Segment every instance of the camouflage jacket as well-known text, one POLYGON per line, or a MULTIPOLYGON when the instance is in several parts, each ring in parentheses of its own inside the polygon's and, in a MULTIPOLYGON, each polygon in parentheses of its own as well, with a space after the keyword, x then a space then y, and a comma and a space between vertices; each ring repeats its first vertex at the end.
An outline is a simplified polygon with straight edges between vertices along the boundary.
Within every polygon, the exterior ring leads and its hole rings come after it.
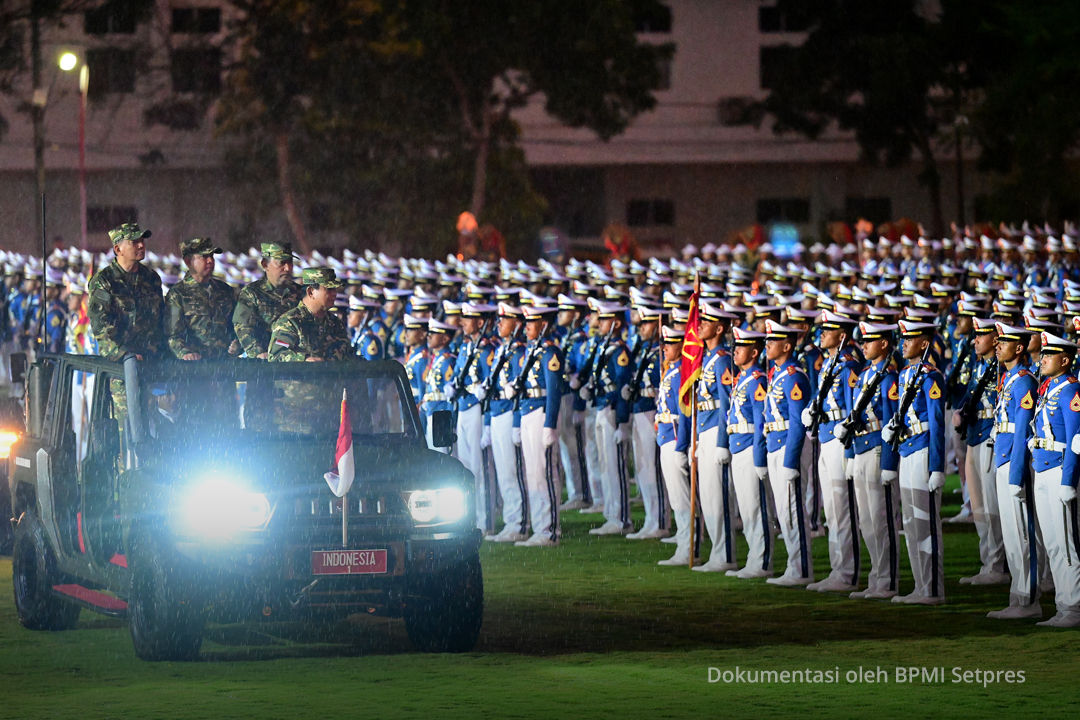
POLYGON ((352 354, 348 340, 345 325, 335 313, 327 312, 320 318, 312 314, 302 302, 273 322, 268 360, 273 361, 305 361, 310 357, 317 357, 327 360, 343 360, 352 354))
POLYGON ((289 282, 278 288, 274 288, 264 274, 262 279, 243 288, 238 297, 232 319, 236 336, 247 355, 253 358, 268 351, 272 327, 275 321, 286 312, 295 308, 303 296, 303 289, 295 283, 289 282))
POLYGON ((140 264, 130 273, 124 271, 115 260, 94 275, 88 285, 88 312, 94 338, 97 342, 100 355, 108 360, 119 361, 129 354, 137 354, 152 358, 165 350, 163 320, 164 302, 160 277, 152 269, 140 264))
POLYGON ((201 285, 188 273, 182 281, 170 289, 165 300, 168 310, 166 331, 169 348, 178 359, 189 353, 199 353, 203 359, 221 359, 227 357, 230 346, 235 338, 232 323, 233 312, 236 303, 233 289, 219 279, 211 278, 206 286, 201 285))

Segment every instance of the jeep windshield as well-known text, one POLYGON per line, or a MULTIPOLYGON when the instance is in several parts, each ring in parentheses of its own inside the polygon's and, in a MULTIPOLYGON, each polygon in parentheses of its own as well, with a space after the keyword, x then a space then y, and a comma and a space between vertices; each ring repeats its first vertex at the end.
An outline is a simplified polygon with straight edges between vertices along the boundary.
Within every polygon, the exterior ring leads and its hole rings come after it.
POLYGON ((175 363, 147 368, 139 373, 145 424, 150 436, 161 440, 233 437, 245 439, 298 438, 324 439, 337 437, 341 421, 342 398, 345 394, 354 438, 415 437, 419 434, 398 373, 379 368, 383 363, 335 363, 316 368, 308 364, 241 362, 215 363, 213 368, 193 363, 175 363))

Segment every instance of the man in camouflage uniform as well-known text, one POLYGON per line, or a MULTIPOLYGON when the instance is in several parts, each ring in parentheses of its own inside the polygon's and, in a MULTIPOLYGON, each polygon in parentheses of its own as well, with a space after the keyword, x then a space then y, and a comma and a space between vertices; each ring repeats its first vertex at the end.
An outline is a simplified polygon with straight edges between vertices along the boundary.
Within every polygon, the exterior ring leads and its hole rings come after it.
POLYGON ((233 315, 235 334, 247 356, 252 358, 267 359, 272 326, 276 320, 286 312, 296 308, 305 292, 292 280, 293 257, 291 245, 279 243, 263 243, 261 247, 264 278, 245 287, 239 294, 233 315))
MULTIPOLYGON (((161 281, 156 272, 141 263, 146 254, 145 239, 151 236, 150 230, 144 231, 136 224, 128 223, 109 232, 115 256, 113 261, 93 276, 88 285, 88 313, 94 338, 100 355, 108 360, 120 362, 133 354, 139 361, 157 356, 164 350, 163 314, 164 304, 161 281)), ((122 431, 126 412, 126 400, 122 380, 112 380, 111 385, 115 415, 122 431)))
POLYGON ((337 291, 343 284, 331 268, 308 268, 303 271, 304 294, 297 306, 285 313, 273 323, 268 355, 269 361, 309 361, 344 360, 351 354, 345 326, 339 317, 329 311, 335 304, 337 291))
POLYGON ((223 253, 221 249, 214 246, 210 238, 195 238, 181 243, 181 254, 189 270, 184 279, 169 290, 165 300, 168 310, 166 329, 169 348, 176 357, 183 360, 205 360, 222 359, 239 352, 239 344, 236 339, 231 321, 236 303, 233 290, 223 281, 212 277, 215 267, 214 255, 223 253))

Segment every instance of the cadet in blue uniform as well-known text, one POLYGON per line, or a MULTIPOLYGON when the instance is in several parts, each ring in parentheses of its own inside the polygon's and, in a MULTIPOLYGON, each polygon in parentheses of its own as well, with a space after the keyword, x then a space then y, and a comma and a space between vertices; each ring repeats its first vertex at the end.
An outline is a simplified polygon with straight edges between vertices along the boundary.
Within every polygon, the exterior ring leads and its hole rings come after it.
POLYGON ((515 429, 520 434, 519 426, 515 421, 513 389, 515 375, 524 355, 524 344, 517 337, 523 316, 520 309, 506 303, 499 303, 497 325, 498 345, 493 354, 491 373, 485 382, 491 389, 489 396, 491 399, 486 412, 483 444, 490 445, 502 501, 503 529, 498 533, 484 538, 494 542, 516 542, 528 539, 529 510, 524 466, 520 444, 514 442, 515 429))
POLYGON ((850 408, 848 417, 833 427, 833 436, 847 444, 845 474, 852 484, 857 502, 860 533, 866 544, 871 563, 866 590, 853 592, 848 596, 854 599, 888 599, 898 595, 900 505, 896 489, 898 474, 899 454, 880 437, 883 424, 895 414, 899 398, 897 373, 892 364, 897 326, 862 322, 859 326, 859 339, 867 365, 856 379, 849 375, 845 388, 846 402, 850 408), (865 409, 855 413, 865 403, 865 409))
MULTIPOLYGON (((824 352, 811 342, 812 328, 821 327, 814 324, 821 312, 801 310, 795 307, 789 307, 785 310, 788 326, 802 331, 797 340, 797 349, 793 356, 801 369, 806 373, 811 391, 811 398, 816 394, 819 383, 819 376, 824 366, 824 352)), ((822 510, 822 483, 819 471, 820 444, 817 438, 807 438, 811 450, 803 456, 806 462, 800 469, 801 475, 804 479, 806 505, 811 537, 824 537, 826 533, 820 522, 822 510)))
POLYGON ((456 430, 458 438, 457 457, 474 475, 476 482, 477 527, 491 535, 494 530, 491 508, 495 502, 485 478, 485 461, 482 440, 484 423, 480 401, 484 393, 483 384, 491 368, 493 351, 490 342, 483 337, 487 319, 495 313, 496 307, 489 305, 466 302, 462 306, 461 330, 466 339, 457 355, 453 379, 445 384, 444 391, 450 400, 456 402, 458 414, 456 430))
POLYGON ((559 516, 560 492, 557 481, 558 423, 562 395, 563 375, 562 358, 558 346, 544 336, 557 311, 555 307, 525 306, 523 310, 525 315, 527 344, 518 372, 523 374, 524 382, 519 384, 525 396, 519 398, 522 455, 525 469, 529 508, 533 534, 528 540, 518 541, 514 545, 530 547, 551 547, 559 544, 559 516))
MULTIPOLYGON (((847 341, 852 335, 856 324, 854 320, 825 310, 822 315, 820 349, 829 354, 829 361, 823 365, 822 378, 831 378, 827 389, 819 384, 814 393, 826 392, 821 401, 822 417, 818 418, 818 470, 822 502, 828 529, 830 572, 827 578, 809 585, 808 589, 823 592, 850 592, 856 590, 860 573, 860 550, 857 526, 856 499, 853 481, 848 479, 845 469, 845 449, 843 443, 833 432, 838 422, 852 413, 847 389, 857 380, 861 366, 847 341)), ((809 406, 803 413, 803 422, 808 428, 814 421, 809 406)))
POLYGON ((1036 514, 1040 518, 1048 563, 1053 579, 1055 591, 1056 616, 1037 625, 1067 628, 1080 626, 1080 570, 1077 507, 1078 455, 1080 451, 1080 384, 1073 372, 1078 345, 1044 331, 1042 335, 1041 372, 1043 379, 1035 412, 1035 436, 1032 441, 1032 464, 1035 472, 1034 495, 1036 514))
POLYGON ((595 395, 585 386, 580 391, 584 400, 592 400, 596 409, 596 445, 599 457, 599 469, 604 498, 604 525, 590 530, 590 534, 626 534, 632 531, 627 463, 630 411, 621 389, 630 382, 632 369, 628 349, 621 338, 626 307, 619 305, 597 301, 600 334, 608 338, 607 347, 597 354, 595 374, 595 395))
POLYGON ((804 464, 802 454, 809 451, 801 415, 811 396, 808 378, 792 359, 799 331, 768 319, 766 323, 766 358, 773 363, 766 397, 764 428, 767 438, 769 476, 774 498, 776 511, 788 554, 788 566, 783 576, 766 579, 771 584, 790 586, 808 585, 814 581, 808 522, 805 503, 804 485, 799 468, 804 464))
POLYGON ((627 539, 655 539, 670 535, 670 511, 661 478, 659 447, 656 441, 656 397, 660 382, 661 365, 659 335, 659 326, 664 310, 642 305, 636 308, 639 319, 637 337, 639 341, 636 355, 631 359, 634 366, 633 382, 624 389, 627 401, 635 399, 631 408, 632 440, 638 489, 645 507, 645 519, 640 531, 626 535, 627 539))
POLYGON ((46 270, 46 298, 47 308, 45 320, 45 352, 55 354, 64 353, 67 308, 59 298, 60 290, 64 285, 63 273, 49 266, 46 270))
POLYGON ((994 447, 991 440, 998 389, 998 363, 996 357, 997 324, 993 320, 974 317, 973 354, 977 359, 965 392, 953 415, 953 426, 962 427, 964 410, 971 404, 973 409, 966 432, 966 479, 973 517, 979 539, 979 554, 982 565, 978 574, 960 579, 961 584, 989 585, 1006 584, 1011 580, 1005 569, 1005 554, 1002 536, 996 481, 996 469, 993 461, 994 447))
POLYGON ((407 356, 404 363, 406 374, 408 378, 414 401, 419 409, 424 393, 424 377, 427 367, 428 353, 426 339, 428 320, 416 318, 406 314, 403 319, 402 325, 405 330, 403 341, 407 349, 407 356))
POLYGON ((730 454, 726 420, 734 376, 730 354, 720 345, 723 337, 735 316, 703 302, 700 307, 699 335, 707 347, 702 362, 701 378, 697 384, 697 443, 698 487, 703 521, 712 543, 709 560, 694 570, 708 572, 724 572, 738 569, 735 554, 735 495, 730 480, 730 454))
POLYGON ((355 351, 356 355, 366 360, 379 360, 384 359, 384 346, 382 341, 372 325, 373 317, 380 305, 376 302, 352 295, 348 297, 349 316, 348 321, 348 330, 350 334, 350 342, 355 351))
MULTIPOLYGON (((943 547, 941 535, 940 498, 945 479, 944 379, 939 371, 931 365, 925 365, 921 382, 912 391, 917 393, 904 417, 899 418, 900 452, 899 477, 905 538, 915 583, 914 591, 907 595, 894 597, 893 602, 914 604, 937 605, 945 602, 943 547)), ((909 363, 900 373, 899 380, 901 401, 908 387, 912 385, 922 364, 921 359, 928 344, 932 342, 936 329, 935 324, 901 320, 899 324, 904 341, 903 356, 909 363)), ((886 426, 881 437, 885 443, 892 441, 891 428, 886 426)))
POLYGON ((996 468, 996 486, 1002 536, 1011 582, 1008 608, 989 612, 988 617, 996 619, 1042 619, 1040 580, 1047 570, 1041 529, 1036 515, 1027 443, 1032 436, 1031 426, 1038 394, 1036 377, 1027 369, 1027 347, 1032 331, 998 322, 997 327, 996 357, 1006 369, 997 398, 992 442, 996 468))
MULTIPOLYGON (((560 507, 560 511, 579 510, 592 506, 592 497, 588 477, 582 419, 575 409, 575 403, 579 401, 577 394, 567 381, 565 385, 560 412, 560 458, 567 494, 567 501, 560 507)), ((564 359, 564 378, 568 379, 580 372, 585 359, 580 350, 589 342, 588 326, 580 320, 582 312, 587 308, 586 302, 560 293, 558 297, 558 324, 563 331, 559 340, 559 347, 564 359)))
POLYGON ((731 393, 728 414, 725 420, 731 459, 731 476, 743 524, 743 532, 748 545, 747 561, 741 570, 728 570, 726 574, 743 579, 773 576, 773 538, 771 504, 771 490, 768 483, 766 439, 764 433, 764 403, 767 391, 767 378, 760 361, 764 348, 765 334, 736 327, 732 330, 734 339, 733 362, 738 369, 731 393))
POLYGON ((449 453, 450 448, 435 448, 432 441, 431 415, 437 411, 452 411, 452 403, 447 399, 443 390, 445 383, 452 378, 455 357, 448 349, 449 342, 456 332, 456 328, 433 319, 428 319, 427 326, 428 362, 424 377, 424 394, 422 400, 421 413, 425 421, 428 447, 449 453))
MULTIPOLYGON (((665 326, 662 330, 662 341, 667 369, 661 380, 657 400, 657 410, 655 418, 657 429, 657 443, 660 448, 661 467, 666 491, 675 517, 676 527, 675 539, 676 549, 672 557, 658 561, 658 565, 675 566, 687 566, 690 561, 690 511, 689 464, 687 454, 690 443, 690 418, 680 412, 678 398, 681 382, 680 361, 684 332, 665 326)), ((695 534, 696 544, 700 545, 701 521, 698 515, 695 534)), ((694 548, 695 563, 699 554, 698 548, 694 548)))

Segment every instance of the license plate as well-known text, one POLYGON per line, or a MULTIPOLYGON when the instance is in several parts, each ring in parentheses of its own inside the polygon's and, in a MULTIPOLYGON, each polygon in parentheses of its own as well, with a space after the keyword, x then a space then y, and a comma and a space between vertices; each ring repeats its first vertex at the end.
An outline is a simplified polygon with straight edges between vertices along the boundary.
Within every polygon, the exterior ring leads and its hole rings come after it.
POLYGON ((311 562, 313 575, 360 574, 383 574, 387 572, 387 549, 375 549, 373 550, 347 550, 313 551, 311 562))

